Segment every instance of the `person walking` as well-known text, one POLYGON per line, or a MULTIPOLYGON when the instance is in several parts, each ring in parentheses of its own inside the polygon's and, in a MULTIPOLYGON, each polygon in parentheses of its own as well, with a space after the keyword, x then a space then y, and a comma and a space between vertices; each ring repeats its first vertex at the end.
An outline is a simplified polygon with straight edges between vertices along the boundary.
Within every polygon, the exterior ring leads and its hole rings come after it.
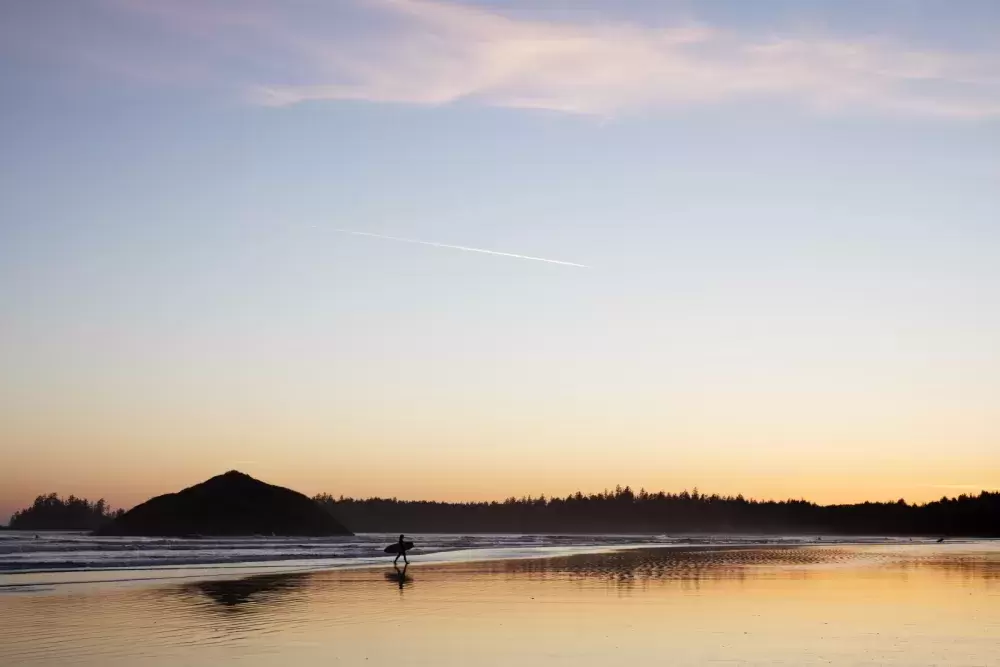
POLYGON ((406 555, 406 551, 408 547, 405 542, 403 534, 399 534, 398 549, 397 554, 393 562, 394 566, 398 561, 399 557, 402 556, 404 560, 404 564, 408 564, 408 560, 406 555))

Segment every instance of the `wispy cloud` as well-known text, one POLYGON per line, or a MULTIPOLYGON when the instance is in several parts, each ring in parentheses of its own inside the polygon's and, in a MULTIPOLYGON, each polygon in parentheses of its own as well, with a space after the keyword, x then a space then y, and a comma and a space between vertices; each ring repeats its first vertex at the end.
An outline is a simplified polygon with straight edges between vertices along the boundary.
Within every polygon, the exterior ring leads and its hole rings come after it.
POLYGON ((536 261, 560 265, 582 268, 590 268, 589 266, 577 263, 559 260, 498 251, 443 243, 431 241, 411 239, 366 232, 341 229, 332 230, 341 233, 393 241, 466 251, 513 258, 536 261))
POLYGON ((576 23, 515 19, 485 8, 420 0, 383 0, 371 4, 379 13, 392 15, 391 27, 369 34, 355 49, 335 49, 330 60, 315 63, 320 68, 331 66, 329 79, 306 85, 267 85, 254 88, 254 100, 265 104, 286 105, 310 100, 347 99, 434 105, 472 99, 490 105, 604 115, 683 105, 709 104, 741 99, 782 97, 824 110, 858 109, 952 116, 988 116, 1000 114, 1000 79, 997 59, 912 49, 886 40, 845 40, 806 37, 760 38, 692 23, 664 28, 625 23, 576 23))
POLYGON ((581 21, 573 15, 509 13, 492 6, 430 0, 349 0, 293 6, 253 0, 239 2, 179 0, 169 3, 140 0, 100 0, 102 5, 141 21, 157 41, 170 32, 177 38, 166 48, 160 40, 137 49, 137 38, 114 35, 85 47, 118 50, 101 58, 116 58, 132 69, 144 67, 183 71, 185 62, 198 71, 213 70, 217 84, 241 90, 250 102, 280 107, 316 100, 348 100, 423 105, 443 105, 465 101, 500 107, 541 109, 602 116, 750 100, 791 103, 826 112, 851 111, 971 118, 1000 116, 1000 53, 965 53, 917 48, 887 36, 853 38, 804 33, 775 36, 687 21, 664 25, 604 20, 581 21))

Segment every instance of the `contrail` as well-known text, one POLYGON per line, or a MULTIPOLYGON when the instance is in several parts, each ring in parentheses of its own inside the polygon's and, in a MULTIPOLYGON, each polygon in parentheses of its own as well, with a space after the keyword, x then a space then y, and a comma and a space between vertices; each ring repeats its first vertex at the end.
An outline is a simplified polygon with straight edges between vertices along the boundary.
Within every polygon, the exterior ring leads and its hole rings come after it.
POLYGON ((485 249, 461 246, 430 241, 411 239, 358 231, 342 229, 334 229, 336 232, 408 243, 425 245, 442 248, 447 248, 515 258, 582 268, 591 268, 586 265, 560 260, 509 253, 485 249))

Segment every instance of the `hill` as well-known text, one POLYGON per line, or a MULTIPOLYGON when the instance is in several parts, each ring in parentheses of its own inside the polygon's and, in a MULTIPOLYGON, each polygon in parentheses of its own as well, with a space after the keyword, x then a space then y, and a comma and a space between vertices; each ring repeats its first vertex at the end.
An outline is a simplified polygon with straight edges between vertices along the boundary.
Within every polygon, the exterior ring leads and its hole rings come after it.
POLYGON ((287 488, 271 485, 234 470, 178 492, 155 497, 131 509, 97 531, 101 535, 144 536, 176 536, 193 535, 216 536, 256 535, 304 536, 332 536, 353 534, 313 500, 302 494, 287 488))

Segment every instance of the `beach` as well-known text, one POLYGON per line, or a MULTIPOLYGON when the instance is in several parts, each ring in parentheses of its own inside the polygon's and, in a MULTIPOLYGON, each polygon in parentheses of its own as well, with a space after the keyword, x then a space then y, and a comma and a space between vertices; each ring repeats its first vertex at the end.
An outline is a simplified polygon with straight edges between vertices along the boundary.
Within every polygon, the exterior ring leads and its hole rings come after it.
POLYGON ((175 578, 147 579, 132 576, 76 577, 85 583, 25 586, 7 585, 0 597, 0 665, 212 665, 224 663, 251 665, 599 665, 649 662, 674 665, 787 664, 992 665, 1000 642, 1000 544, 988 540, 957 543, 794 545, 756 544, 610 548, 546 557, 487 558, 412 564, 404 571, 387 562, 372 566, 242 574, 175 573, 175 578))

